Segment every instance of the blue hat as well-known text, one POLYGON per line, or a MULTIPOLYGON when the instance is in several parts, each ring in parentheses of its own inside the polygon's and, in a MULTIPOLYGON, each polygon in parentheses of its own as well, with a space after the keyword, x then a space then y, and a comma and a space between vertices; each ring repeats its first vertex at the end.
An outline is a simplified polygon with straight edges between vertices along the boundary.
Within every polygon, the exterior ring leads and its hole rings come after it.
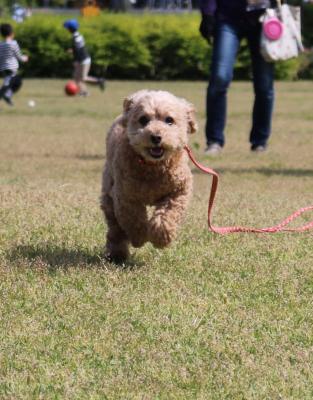
POLYGON ((74 31, 78 30, 79 26, 79 24, 77 20, 75 19, 70 19, 72 20, 68 20, 64 22, 63 26, 67 29, 71 31, 74 31))

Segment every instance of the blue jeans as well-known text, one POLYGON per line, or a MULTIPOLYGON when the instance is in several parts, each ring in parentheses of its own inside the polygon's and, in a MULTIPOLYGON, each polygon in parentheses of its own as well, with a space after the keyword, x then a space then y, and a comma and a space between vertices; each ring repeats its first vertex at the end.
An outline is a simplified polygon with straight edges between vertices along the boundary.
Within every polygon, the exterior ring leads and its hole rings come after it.
POLYGON ((3 83, 0 89, 0 99, 4 98, 2 97, 11 98, 13 93, 13 92, 11 88, 11 82, 12 78, 16 75, 16 71, 6 70, 1 73, 5 76, 4 77, 3 83))
POLYGON ((227 101, 227 91, 233 77, 233 71, 237 53, 239 48, 241 40, 244 36, 247 40, 250 52, 252 64, 253 81, 255 98, 254 102, 252 120, 252 128, 250 134, 250 143, 255 146, 260 145, 266 145, 268 139, 270 135, 274 96, 273 82, 274 80, 274 71, 273 64, 265 61, 261 55, 259 49, 260 43, 261 23, 250 25, 243 21, 236 23, 220 20, 217 24, 214 36, 214 40, 210 80, 207 92, 207 111, 206 134, 207 144, 216 142, 223 146, 225 141, 224 134, 224 130, 226 121, 227 101))

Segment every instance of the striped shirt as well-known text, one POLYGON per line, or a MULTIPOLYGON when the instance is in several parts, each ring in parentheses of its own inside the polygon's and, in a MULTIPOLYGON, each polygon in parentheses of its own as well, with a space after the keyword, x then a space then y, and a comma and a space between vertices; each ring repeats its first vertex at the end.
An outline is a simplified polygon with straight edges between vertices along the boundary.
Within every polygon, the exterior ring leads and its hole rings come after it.
POLYGON ((17 71, 19 66, 19 62, 17 61, 23 61, 23 56, 17 41, 10 39, 0 42, 0 71, 10 70, 11 71, 17 71))

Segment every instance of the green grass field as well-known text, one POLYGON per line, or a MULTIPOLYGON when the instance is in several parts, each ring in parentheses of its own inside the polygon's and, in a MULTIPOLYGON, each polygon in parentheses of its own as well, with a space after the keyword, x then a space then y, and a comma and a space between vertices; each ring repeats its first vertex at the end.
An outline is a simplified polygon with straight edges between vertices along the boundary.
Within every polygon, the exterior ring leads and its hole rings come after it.
MULTIPOLYGON (((198 159, 221 172, 221 183, 214 212, 214 224, 236 224, 261 227, 277 223, 296 209, 313 203, 313 82, 278 83, 273 133, 268 152, 260 155, 250 154, 248 140, 252 94, 250 83, 235 83, 230 90, 226 148, 220 158, 208 159, 203 156, 204 99, 206 82, 110 82, 103 94, 94 89, 90 98, 68 98, 63 95, 63 81, 26 81, 22 91, 16 96, 14 109, 0 103, 0 399, 231 399, 313 399, 313 258, 312 233, 264 235, 235 234, 223 237, 208 232, 206 223, 210 178, 196 171, 194 197, 178 239, 170 248, 160 251, 148 245, 134 252, 129 264, 122 269, 102 259, 106 228, 99 207, 101 171, 103 163, 105 134, 114 117, 120 113, 123 97, 140 88, 162 88, 186 98, 197 106, 200 129, 191 142, 198 159), (31 109, 26 103, 32 98, 37 106, 31 109)), ((312 214, 300 219, 299 224, 312 219, 312 214)))

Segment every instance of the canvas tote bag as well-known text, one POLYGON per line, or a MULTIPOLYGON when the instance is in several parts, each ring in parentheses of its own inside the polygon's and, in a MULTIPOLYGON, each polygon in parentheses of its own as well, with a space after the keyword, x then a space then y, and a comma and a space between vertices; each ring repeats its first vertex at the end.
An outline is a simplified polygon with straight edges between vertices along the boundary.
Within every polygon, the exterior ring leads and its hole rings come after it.
POLYGON ((291 58, 296 57, 304 50, 301 38, 301 20, 300 7, 289 6, 288 4, 281 4, 281 0, 277 0, 277 8, 268 8, 261 17, 262 27, 260 50, 262 55, 266 61, 273 62, 281 60, 287 60, 291 58))

